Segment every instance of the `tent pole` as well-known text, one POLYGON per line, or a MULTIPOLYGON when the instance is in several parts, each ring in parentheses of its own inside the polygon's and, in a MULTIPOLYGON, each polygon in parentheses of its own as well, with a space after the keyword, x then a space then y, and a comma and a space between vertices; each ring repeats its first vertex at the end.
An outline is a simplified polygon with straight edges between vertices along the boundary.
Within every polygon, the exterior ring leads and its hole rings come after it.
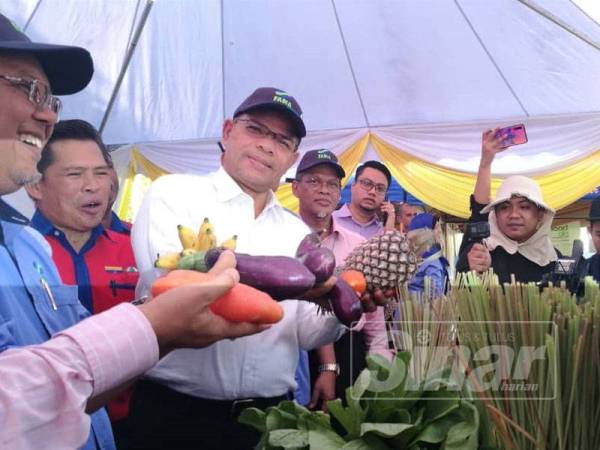
POLYGON ((600 43, 596 42, 589 36, 579 31, 549 11, 538 5, 534 1, 530 0, 518 0, 519 2, 528 7, 545 18, 549 20, 565 30, 588 44, 598 50, 600 50, 600 43))
POLYGON ((154 0, 147 0, 143 13, 137 28, 134 33, 133 38, 126 55, 114 88, 111 95, 110 99, 100 125, 99 130, 100 134, 102 134, 110 114, 119 91, 126 72, 140 37, 145 25, 151 9, 154 3, 154 0))

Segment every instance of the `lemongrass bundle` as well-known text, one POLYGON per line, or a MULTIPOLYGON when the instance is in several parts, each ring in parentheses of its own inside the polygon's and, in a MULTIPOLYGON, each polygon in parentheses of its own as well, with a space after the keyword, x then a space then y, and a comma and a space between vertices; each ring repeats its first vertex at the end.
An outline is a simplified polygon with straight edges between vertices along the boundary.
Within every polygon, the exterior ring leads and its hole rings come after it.
POLYGON ((548 287, 542 293, 537 285, 515 283, 499 286, 495 277, 467 274, 461 276, 449 295, 456 303, 459 313, 458 338, 463 354, 469 389, 473 396, 481 398, 495 427, 499 447, 525 449, 579 449, 588 450, 600 448, 600 291, 597 284, 586 279, 585 295, 581 304, 563 287, 548 287))

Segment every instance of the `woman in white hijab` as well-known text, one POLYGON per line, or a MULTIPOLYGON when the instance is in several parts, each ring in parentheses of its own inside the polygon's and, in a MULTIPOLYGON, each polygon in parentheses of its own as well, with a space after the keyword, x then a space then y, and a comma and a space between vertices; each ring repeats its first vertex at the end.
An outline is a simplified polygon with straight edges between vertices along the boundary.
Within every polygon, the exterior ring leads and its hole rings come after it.
POLYGON ((544 202, 539 185, 532 179, 521 176, 512 176, 505 179, 498 189, 495 200, 491 201, 491 165, 496 154, 505 149, 501 145, 501 139, 496 137, 497 129, 484 132, 482 138, 482 154, 474 193, 471 199, 471 222, 488 221, 490 226, 490 236, 481 243, 468 242, 466 235, 457 264, 457 271, 465 271, 474 270, 482 273, 492 267, 501 282, 510 282, 512 274, 516 280, 521 282, 540 281, 545 274, 553 271, 558 255, 550 240, 550 229, 555 211, 544 202))

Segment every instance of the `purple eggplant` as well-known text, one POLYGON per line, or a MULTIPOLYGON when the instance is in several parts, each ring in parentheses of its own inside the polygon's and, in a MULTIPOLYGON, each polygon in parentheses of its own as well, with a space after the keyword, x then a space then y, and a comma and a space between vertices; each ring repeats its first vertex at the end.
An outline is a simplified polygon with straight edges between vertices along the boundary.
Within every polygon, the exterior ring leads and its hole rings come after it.
POLYGON ((331 277, 334 273, 336 265, 335 257, 333 253, 330 249, 324 247, 321 247, 310 250, 297 258, 299 260, 315 275, 316 283, 322 283, 331 277))
POLYGON ((297 249, 295 257, 300 257, 312 250, 319 248, 321 244, 320 236, 314 232, 307 235, 300 243, 297 249))
POLYGON ((361 301, 355 291, 343 279, 338 279, 334 287, 330 292, 331 297, 330 301, 334 314, 341 323, 349 327, 354 323, 360 320, 362 313, 361 301))
MULTIPOLYGON (((256 256, 239 253, 235 253, 237 263, 236 268, 240 275, 240 282, 248 285, 267 293, 275 300, 294 299, 313 287, 315 283, 315 275, 299 261, 294 258, 282 256, 256 256)), ((210 268, 215 264, 222 250, 217 248, 209 250, 205 256, 206 265, 210 268)))

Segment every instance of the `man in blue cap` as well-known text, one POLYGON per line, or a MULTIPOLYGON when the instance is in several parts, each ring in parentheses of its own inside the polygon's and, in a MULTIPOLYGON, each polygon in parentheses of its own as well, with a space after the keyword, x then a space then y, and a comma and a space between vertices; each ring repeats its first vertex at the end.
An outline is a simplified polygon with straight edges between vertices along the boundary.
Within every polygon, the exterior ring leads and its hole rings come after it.
MULTIPOLYGON (((15 28, 7 18, 0 14, 0 131, 0 195, 12 193, 24 185, 38 180, 40 176, 36 168, 43 148, 51 135, 61 109, 61 101, 55 95, 73 94, 85 88, 91 79, 93 72, 92 58, 87 50, 77 47, 36 43, 15 28)), ((30 228, 27 220, 0 199, 0 322, 0 352, 12 347, 42 343, 54 334, 78 322, 88 314, 78 300, 76 288, 63 285, 47 249, 39 235, 30 228)), ((91 431, 84 449, 115 449, 108 416, 103 408, 91 415, 91 431)))

